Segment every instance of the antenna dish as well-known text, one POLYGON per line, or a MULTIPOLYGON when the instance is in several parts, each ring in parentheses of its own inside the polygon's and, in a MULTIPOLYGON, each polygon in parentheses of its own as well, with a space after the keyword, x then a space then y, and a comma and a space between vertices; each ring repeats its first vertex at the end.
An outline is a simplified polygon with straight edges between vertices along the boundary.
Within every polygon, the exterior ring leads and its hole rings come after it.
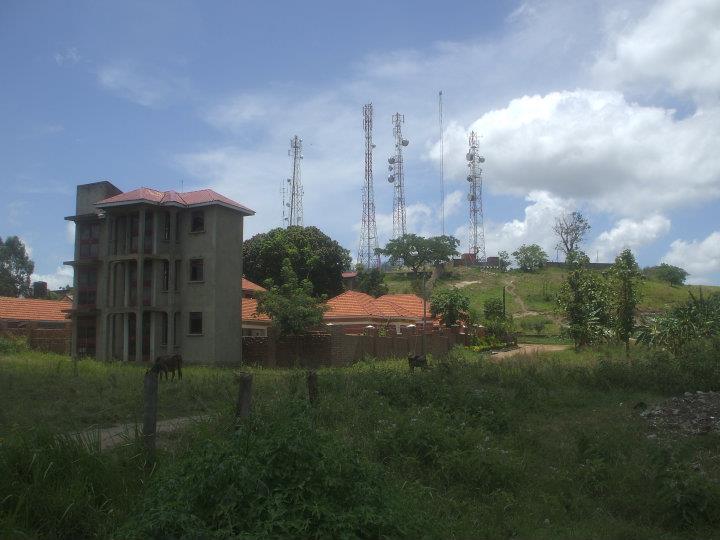
POLYGON ((387 159, 389 164, 394 164, 396 161, 395 157, 391 157, 387 159))
POLYGON ((394 175, 389 175, 388 178, 388 182, 393 183, 395 179, 394 175))
POLYGON ((407 145, 408 147, 409 141, 407 139, 402 139, 401 144, 406 147, 407 145))
POLYGON ((474 181, 473 180, 473 176, 472 175, 468 175, 467 177, 467 181, 470 182, 474 181))
POLYGON ((388 170, 390 171, 394 170, 393 169, 392 165, 388 165, 388 170))
POLYGON ((480 163, 484 163, 485 162, 485 158, 484 157, 480 157, 479 160, 480 163))
POLYGON ((287 180, 288 183, 291 183, 292 181, 289 177, 287 180))
POLYGON ((467 161, 472 162, 474 158, 474 154, 472 152, 468 152, 466 155, 466 157, 467 161))
POLYGON ((468 199, 469 201, 473 201, 475 200, 475 196, 472 194, 468 194, 468 199))

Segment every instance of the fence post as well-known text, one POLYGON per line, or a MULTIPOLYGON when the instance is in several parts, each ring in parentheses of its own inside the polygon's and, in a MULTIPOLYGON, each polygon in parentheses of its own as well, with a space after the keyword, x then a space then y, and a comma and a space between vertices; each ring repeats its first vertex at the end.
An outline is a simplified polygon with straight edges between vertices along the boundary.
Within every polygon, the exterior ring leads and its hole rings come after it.
POLYGON ((154 371, 150 370, 144 375, 144 403, 143 426, 142 435, 147 454, 147 462, 150 463, 154 462, 156 437, 158 397, 158 373, 154 371))
POLYGON ((317 371, 313 369, 308 371, 307 376, 308 396, 310 404, 314 404, 318 398, 318 388, 317 371))
POLYGON ((243 372, 239 374, 239 391, 236 409, 236 420, 246 418, 250 416, 251 412, 252 382, 253 378, 252 374, 243 372))

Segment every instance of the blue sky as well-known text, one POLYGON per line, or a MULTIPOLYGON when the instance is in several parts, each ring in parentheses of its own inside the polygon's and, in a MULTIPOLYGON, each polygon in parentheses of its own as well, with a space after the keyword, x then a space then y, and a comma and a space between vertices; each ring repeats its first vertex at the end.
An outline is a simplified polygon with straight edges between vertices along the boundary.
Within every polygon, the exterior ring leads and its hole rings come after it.
POLYGON ((72 271, 60 263, 72 257, 71 228, 62 218, 74 212, 74 185, 107 178, 125 191, 142 186, 166 189, 211 187, 258 211, 247 223, 248 235, 281 225, 280 183, 289 174, 288 141, 296 133, 304 139, 304 223, 318 226, 356 254, 361 210, 362 158, 362 104, 372 100, 375 108, 375 194, 381 243, 392 233, 392 192, 386 178, 386 159, 393 152, 391 114, 405 113, 406 191, 409 230, 422 234, 440 233, 437 92, 442 88, 445 97, 446 229, 467 244, 466 186, 463 159, 470 129, 479 133, 485 158, 485 223, 488 255, 526 243, 539 243, 554 257, 552 221, 561 212, 580 209, 589 216, 593 229, 585 247, 592 259, 611 260, 623 247, 632 247, 643 266, 666 261, 690 270, 692 283, 720 283, 720 8, 716 0, 662 0, 643 2, 360 2, 250 3, 228 2, 3 2, 0 6, 0 189, 0 237, 18 233, 32 249, 37 276, 56 286, 69 281, 72 271))

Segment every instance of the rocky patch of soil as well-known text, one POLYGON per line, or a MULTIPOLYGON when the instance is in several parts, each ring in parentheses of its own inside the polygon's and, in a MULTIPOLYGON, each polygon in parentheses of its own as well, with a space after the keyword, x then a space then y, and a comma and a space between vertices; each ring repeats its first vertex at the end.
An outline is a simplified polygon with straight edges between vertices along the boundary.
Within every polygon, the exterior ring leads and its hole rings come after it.
MULTIPOLYGON (((694 393, 687 392, 682 396, 672 398, 640 413, 649 423, 656 432, 673 432, 685 435, 697 435, 712 432, 720 433, 720 392, 706 392, 698 391, 694 393)), ((636 408, 642 408, 642 404, 637 404, 636 408)))

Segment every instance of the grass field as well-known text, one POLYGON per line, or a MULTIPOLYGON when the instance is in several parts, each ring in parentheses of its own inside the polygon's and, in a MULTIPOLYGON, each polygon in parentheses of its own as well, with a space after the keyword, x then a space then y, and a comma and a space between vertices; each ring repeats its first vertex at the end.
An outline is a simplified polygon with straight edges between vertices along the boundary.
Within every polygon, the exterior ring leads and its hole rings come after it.
POLYGON ((161 413, 167 417, 218 410, 219 418, 175 435, 161 449, 156 468, 147 476, 139 448, 131 444, 100 455, 84 444, 50 439, 41 432, 130 419, 138 414, 142 370, 131 366, 81 363, 76 376, 71 361, 62 357, 24 354, 0 357, 0 430, 4 436, 0 450, 0 536, 81 537, 92 535, 132 538, 181 537, 404 538, 715 538, 720 526, 720 436, 686 437, 667 435, 653 437, 633 406, 639 402, 650 404, 685 391, 720 386, 720 379, 697 375, 663 357, 637 350, 629 362, 613 348, 491 362, 486 357, 458 350, 447 361, 410 375, 404 361, 369 362, 343 369, 320 370, 320 400, 313 408, 307 404, 303 372, 256 370, 253 419, 236 428, 230 416, 236 391, 230 370, 186 368, 182 382, 160 384, 161 413))

